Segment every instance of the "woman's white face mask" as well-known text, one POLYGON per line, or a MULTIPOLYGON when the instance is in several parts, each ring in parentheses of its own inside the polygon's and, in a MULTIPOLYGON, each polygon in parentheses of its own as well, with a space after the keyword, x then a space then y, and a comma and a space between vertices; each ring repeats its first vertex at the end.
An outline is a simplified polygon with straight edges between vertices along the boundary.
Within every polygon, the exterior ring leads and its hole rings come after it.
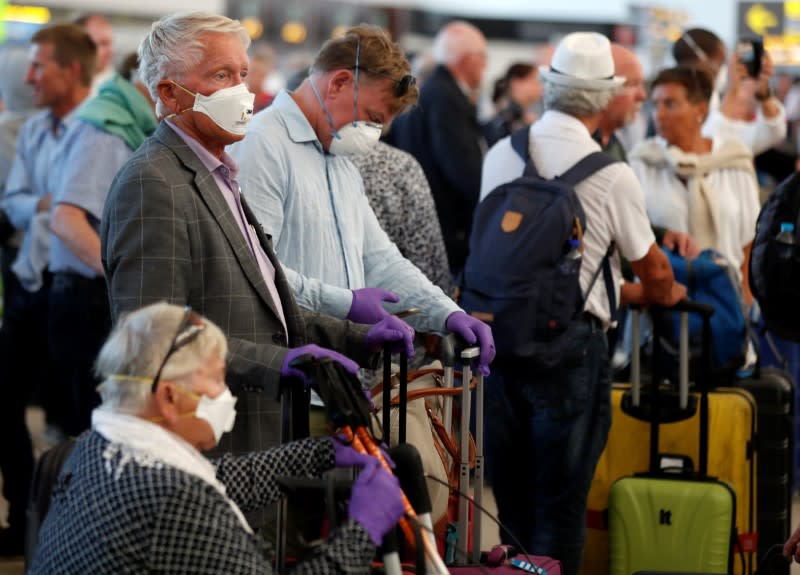
POLYGON ((169 81, 196 98, 192 110, 206 115, 222 129, 237 135, 244 135, 248 124, 253 115, 255 94, 251 93, 245 84, 241 83, 235 86, 221 89, 207 96, 191 91, 174 81, 169 81))

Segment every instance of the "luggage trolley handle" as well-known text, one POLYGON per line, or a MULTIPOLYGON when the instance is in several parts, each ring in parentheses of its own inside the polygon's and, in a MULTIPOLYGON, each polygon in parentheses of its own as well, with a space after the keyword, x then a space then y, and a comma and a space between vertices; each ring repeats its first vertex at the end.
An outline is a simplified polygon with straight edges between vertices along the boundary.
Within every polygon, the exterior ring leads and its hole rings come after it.
MULTIPOLYGON (((480 356, 480 348, 476 346, 462 348, 460 355, 462 366, 462 391, 460 428, 461 458, 459 465, 459 490, 462 494, 459 503, 457 546, 460 557, 468 557, 469 503, 468 495, 470 488, 469 441, 471 411, 470 384, 473 374, 473 364, 480 356)), ((473 496, 475 503, 472 538, 473 544, 471 562, 476 565, 480 563, 481 519, 480 510, 483 506, 484 457, 483 452, 483 374, 475 368, 476 385, 475 389, 476 397, 475 411, 476 425, 476 433, 475 440, 476 448, 473 496)), ((453 385, 453 373, 458 340, 452 334, 442 341, 442 353, 445 370, 445 385, 447 385, 447 374, 451 373, 449 386, 453 385)), ((445 403, 445 414, 449 413, 451 407, 445 403)))
MULTIPOLYGON (((703 321, 702 336, 702 368, 699 379, 700 402, 699 472, 702 476, 707 474, 708 455, 708 387, 712 370, 711 332, 710 319, 715 310, 710 305, 684 300, 669 308, 653 306, 653 310, 657 312, 667 311, 680 314, 679 356, 679 397, 680 409, 687 409, 689 402, 689 330, 688 313, 696 313, 701 316, 703 321)), ((650 448, 650 471, 656 473, 660 471, 660 465, 658 452, 660 416, 661 348, 663 322, 654 322, 654 330, 652 362, 653 375, 652 380, 650 419, 651 425, 650 448)), ((632 336, 633 341, 631 362, 632 382, 631 399, 634 407, 639 407, 641 400, 641 363, 639 345, 639 327, 638 306, 632 306, 632 336)))
MULTIPOLYGON (((384 387, 382 412, 383 426, 383 437, 386 444, 391 446, 391 367, 392 357, 391 342, 384 345, 383 358, 383 381, 384 387)), ((408 357, 405 351, 400 351, 399 356, 399 393, 398 397, 399 405, 399 414, 398 444, 406 443, 407 413, 408 363, 408 357)))

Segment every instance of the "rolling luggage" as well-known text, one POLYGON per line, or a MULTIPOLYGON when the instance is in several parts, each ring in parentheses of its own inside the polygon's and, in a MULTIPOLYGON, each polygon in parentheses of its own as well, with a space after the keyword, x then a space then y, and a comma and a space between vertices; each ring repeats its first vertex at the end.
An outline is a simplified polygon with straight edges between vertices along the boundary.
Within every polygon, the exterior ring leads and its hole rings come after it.
MULTIPOLYGON (((609 494, 609 563, 611 575, 628 575, 641 571, 648 571, 721 574, 733 572, 733 548, 735 537, 736 497, 730 485, 708 475, 709 435, 709 412, 708 379, 704 376, 711 371, 710 307, 682 301, 672 309, 681 313, 679 388, 677 392, 662 390, 655 384, 645 394, 639 385, 638 350, 635 355, 631 391, 623 399, 629 410, 650 422, 649 463, 647 472, 618 480, 613 485, 609 494), (677 412, 691 413, 693 400, 698 404, 696 408, 699 412, 698 471, 694 472, 684 454, 664 454, 660 448, 660 424, 677 412), (700 399, 689 395, 688 366, 688 312, 701 314, 703 318, 702 336, 704 372, 698 383, 700 399)), ((661 382, 658 368, 661 350, 656 344, 653 356, 654 382, 661 382)))
MULTIPOLYGON (((787 540, 792 531, 791 516, 795 442, 794 411, 795 387, 790 375, 782 369, 758 367, 751 377, 737 380, 736 385, 752 394, 757 404, 758 453, 757 462, 757 512, 758 552, 759 562, 766 555, 772 543, 787 540)), ((778 562, 773 568, 774 575, 789 575, 789 564, 778 562)))

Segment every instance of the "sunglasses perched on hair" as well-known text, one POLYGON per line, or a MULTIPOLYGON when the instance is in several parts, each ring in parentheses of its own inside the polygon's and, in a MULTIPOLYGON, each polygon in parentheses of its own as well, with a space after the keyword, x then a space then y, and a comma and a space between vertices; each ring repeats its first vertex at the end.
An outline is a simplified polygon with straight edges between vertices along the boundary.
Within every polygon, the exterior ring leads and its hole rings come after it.
POLYGON ((375 76, 387 78, 391 80, 395 83, 395 87, 393 93, 395 97, 400 98, 406 95, 410 89, 416 86, 416 78, 410 74, 403 76, 399 81, 387 74, 374 72, 363 66, 356 66, 352 69, 362 71, 372 76, 375 76))
POLYGON ((180 349, 195 340, 206 327, 201 316, 192 310, 190 306, 186 306, 183 317, 173 338, 170 346, 153 379, 151 390, 154 394, 157 389, 161 374, 170 357, 180 349))
POLYGON ((376 72, 360 65, 360 49, 361 41, 359 37, 356 49, 356 57, 353 69, 356 73, 355 83, 358 84, 360 70, 370 75, 382 77, 390 79, 395 83, 394 96, 400 98, 406 95, 416 84, 416 78, 412 75, 408 74, 397 80, 388 74, 376 72))

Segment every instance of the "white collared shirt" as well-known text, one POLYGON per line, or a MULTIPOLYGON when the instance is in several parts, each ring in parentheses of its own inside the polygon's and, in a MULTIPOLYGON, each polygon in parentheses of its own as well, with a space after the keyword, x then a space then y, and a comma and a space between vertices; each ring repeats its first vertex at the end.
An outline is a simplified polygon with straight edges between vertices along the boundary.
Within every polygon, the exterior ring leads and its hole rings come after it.
MULTIPOLYGON (((582 291, 587 289, 611 242, 614 241, 624 257, 630 261, 637 261, 645 257, 655 240, 646 212, 643 193, 636 177, 628 165, 618 162, 601 170, 575 187, 586 216, 585 246, 580 279, 582 291)), ((531 155, 538 170, 543 177, 552 178, 566 171, 586 155, 601 149, 582 122, 571 116, 549 109, 530 129, 531 155)), ((481 200, 498 186, 520 176, 524 169, 524 163, 513 149, 508 136, 491 148, 484 161, 481 188, 481 200)), ((608 298, 601 274, 587 298, 584 309, 602 320, 607 326, 611 324, 608 298)), ((619 285, 621 277, 619 255, 612 256, 612 269, 617 303, 619 303, 619 285)))

